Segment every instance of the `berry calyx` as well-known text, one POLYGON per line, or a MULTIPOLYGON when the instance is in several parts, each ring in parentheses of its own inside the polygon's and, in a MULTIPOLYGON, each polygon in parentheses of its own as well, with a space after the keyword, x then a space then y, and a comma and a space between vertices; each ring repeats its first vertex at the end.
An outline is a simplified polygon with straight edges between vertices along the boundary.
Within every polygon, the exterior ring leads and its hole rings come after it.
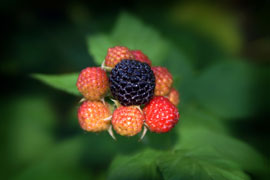
POLYGON ((135 106, 121 106, 114 111, 112 118, 112 124, 115 131, 119 134, 123 136, 133 136, 139 133, 142 129, 143 124, 144 120, 144 117, 141 111, 135 106))
POLYGON ((107 76, 106 72, 99 67, 88 67, 84 69, 83 69, 79 75, 76 85, 79 91, 86 99, 94 101, 97 100, 99 100, 104 97, 107 92, 109 88, 109 80, 107 76))
POLYGON ((121 105, 126 106, 137 105, 141 105, 146 103, 150 101, 154 94, 155 84, 155 77, 153 72, 148 64, 144 63, 134 60, 123 60, 115 66, 112 70, 109 78, 110 88, 113 96, 119 101, 121 105))
POLYGON ((179 92, 174 88, 172 88, 170 92, 167 97, 168 97, 168 98, 172 104, 174 104, 176 107, 178 105, 180 101, 179 96, 179 92))
POLYGON ((176 107, 166 98, 162 96, 156 96, 144 107, 143 111, 145 116, 145 122, 150 130, 150 131, 158 133, 164 133, 170 131, 176 124, 177 123, 180 116, 178 111, 176 107))
POLYGON ((155 66, 157 67, 152 67, 152 69, 155 75, 156 81, 156 85, 154 94, 157 96, 166 96, 170 91, 172 86, 173 80, 171 73, 165 67, 155 66))
POLYGON ((138 50, 132 50, 131 53, 133 54, 134 58, 134 60, 137 60, 141 62, 146 63, 150 66, 152 65, 150 64, 152 64, 150 60, 142 51, 138 50))
POLYGON ((79 123, 82 129, 89 132, 98 132, 103 131, 108 129, 110 125, 110 121, 108 119, 111 115, 108 102, 104 104, 104 103, 100 101, 84 101, 81 105, 78 110, 78 115, 79 123))
POLYGON ((126 47, 122 46, 114 46, 116 47, 109 48, 107 54, 105 58, 105 65, 108 67, 114 68, 116 65, 117 64, 124 59, 133 59, 134 57, 130 50, 126 47))

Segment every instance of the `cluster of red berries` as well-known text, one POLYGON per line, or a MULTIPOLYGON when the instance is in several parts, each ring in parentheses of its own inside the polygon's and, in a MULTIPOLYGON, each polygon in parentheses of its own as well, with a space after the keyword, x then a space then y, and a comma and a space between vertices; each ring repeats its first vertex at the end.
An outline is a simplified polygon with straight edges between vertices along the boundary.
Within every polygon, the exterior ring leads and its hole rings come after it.
MULTIPOLYGON (((170 131, 177 123, 180 115, 176 106, 179 104, 179 94, 176 89, 172 88, 173 80, 172 76, 168 70, 164 67, 155 66, 151 66, 152 64, 148 57, 144 53, 139 50, 131 50, 126 47, 120 46, 109 48, 101 67, 88 67, 82 70, 79 76, 76 84, 79 91, 84 97, 83 102, 79 108, 78 113, 78 117, 80 125, 85 131, 92 132, 98 132, 107 130, 114 139, 113 129, 119 134, 123 136, 133 136, 139 133, 145 127, 141 137, 142 139, 148 129, 153 132, 164 133, 170 131), (142 70, 139 72, 153 73, 152 84, 154 83, 153 95, 149 98, 149 94, 146 104, 124 106, 117 98, 112 95, 110 88, 111 78, 109 81, 110 72, 123 60, 135 60, 140 62, 138 67, 142 67, 140 63, 150 69, 151 72, 142 70), (105 97, 110 98, 114 104, 111 104, 105 101, 105 97)), ((118 91, 114 87, 113 91, 118 91)), ((126 84, 130 84, 127 80, 126 84)), ((118 70, 122 72, 122 69, 118 70)), ((148 87, 146 82, 146 87, 148 87)))

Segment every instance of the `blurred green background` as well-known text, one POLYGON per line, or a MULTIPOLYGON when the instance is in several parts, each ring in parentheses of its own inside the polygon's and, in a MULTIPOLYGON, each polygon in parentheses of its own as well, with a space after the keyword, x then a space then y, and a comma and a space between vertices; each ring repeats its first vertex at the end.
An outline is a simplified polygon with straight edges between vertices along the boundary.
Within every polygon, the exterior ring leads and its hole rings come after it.
POLYGON ((2 81, 0 109, 1 115, 1 147, 0 152, 1 160, 0 179, 148 179, 269 179, 269 159, 270 153, 268 119, 269 99, 269 64, 270 54, 269 1, 248 1, 236 0, 208 1, 168 1, 161 3, 154 1, 72 1, 33 1, 5 0, 0 2, 2 25, 2 45, 0 77, 2 81), (78 72, 88 66, 98 66, 105 56, 107 48, 115 45, 124 45, 134 49, 140 49, 148 55, 154 64, 167 67, 174 76, 174 85, 180 92, 181 102, 178 108, 181 114, 180 123, 169 134, 158 134, 148 133, 142 142, 137 142, 138 136, 130 138, 117 136, 118 141, 113 141, 106 132, 97 134, 83 132, 78 125, 76 114, 80 98, 77 94, 75 84, 77 73, 62 77, 57 75, 78 72), (50 74, 57 76, 35 76, 44 82, 69 93, 57 90, 42 83, 31 76, 33 73, 50 74))

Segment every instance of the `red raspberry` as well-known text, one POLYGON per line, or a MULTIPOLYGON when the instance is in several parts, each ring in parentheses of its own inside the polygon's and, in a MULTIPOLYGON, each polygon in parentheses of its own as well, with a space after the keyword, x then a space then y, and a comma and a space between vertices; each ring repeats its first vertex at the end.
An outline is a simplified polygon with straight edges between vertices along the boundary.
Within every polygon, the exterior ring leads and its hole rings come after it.
POLYGON ((146 63, 147 63, 150 67, 152 63, 151 62, 149 59, 142 51, 138 50, 132 50, 131 52, 133 55, 135 60, 137 60, 141 62, 146 63))
POLYGON ((141 131, 143 125, 144 119, 144 117, 140 110, 135 106, 124 106, 117 108, 114 112, 112 118, 112 124, 115 131, 119 134, 123 136, 133 136, 137 134, 141 131))
POLYGON ((169 131, 175 126, 178 121, 180 115, 176 107, 166 98, 162 96, 156 96, 144 107, 143 111, 145 115, 145 119, 146 123, 150 130, 150 131, 158 133, 164 133, 169 131))
POLYGON ((78 78, 77 83, 76 85, 79 91, 86 99, 91 100, 99 100, 103 97, 104 97, 109 88, 109 81, 105 71, 103 70, 99 67, 86 67, 88 68, 82 70, 78 78))
POLYGON ((108 129, 110 124, 110 121, 106 120, 103 120, 111 116, 111 111, 110 113, 109 105, 100 101, 84 101, 82 105, 79 107, 78 112, 78 117, 81 128, 89 132, 98 132, 103 131, 108 129))
POLYGON ((158 67, 152 67, 152 69, 155 75, 156 82, 155 91, 154 95, 159 96, 164 96, 168 94, 170 92, 173 81, 172 75, 170 73, 165 67, 161 67, 157 66, 158 67))
POLYGON ((174 88, 173 87, 168 95, 168 98, 170 101, 171 102, 176 106, 179 104, 180 100, 179 99, 179 95, 178 91, 174 88))
POLYGON ((121 46, 116 46, 112 48, 110 48, 108 49, 107 56, 105 58, 105 65, 108 67, 114 68, 116 64, 118 64, 121 60, 126 59, 133 59, 134 57, 131 52, 127 47, 121 46))

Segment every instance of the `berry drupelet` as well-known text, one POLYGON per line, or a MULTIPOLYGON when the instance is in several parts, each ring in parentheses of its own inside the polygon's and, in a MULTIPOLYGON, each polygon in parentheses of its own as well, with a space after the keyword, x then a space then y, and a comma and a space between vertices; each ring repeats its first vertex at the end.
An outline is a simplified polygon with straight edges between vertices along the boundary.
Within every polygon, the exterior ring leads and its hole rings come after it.
POLYGON ((155 76, 149 65, 135 60, 123 60, 115 66, 112 70, 109 78, 110 88, 113 96, 119 101, 121 105, 125 106, 136 105, 141 105, 149 102, 152 98, 154 94, 155 84, 155 76))

